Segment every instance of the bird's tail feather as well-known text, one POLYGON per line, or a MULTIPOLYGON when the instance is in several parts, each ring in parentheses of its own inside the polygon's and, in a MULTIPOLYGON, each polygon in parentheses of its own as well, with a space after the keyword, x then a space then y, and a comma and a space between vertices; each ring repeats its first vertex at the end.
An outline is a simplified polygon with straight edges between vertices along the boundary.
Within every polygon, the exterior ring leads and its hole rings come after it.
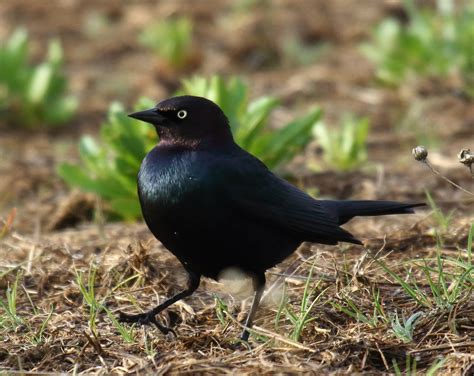
POLYGON ((322 202, 325 207, 329 209, 329 211, 337 217, 337 221, 341 225, 345 223, 356 216, 373 216, 397 214, 407 214, 414 213, 413 208, 426 205, 423 203, 403 203, 394 201, 346 200, 323 200, 322 202))

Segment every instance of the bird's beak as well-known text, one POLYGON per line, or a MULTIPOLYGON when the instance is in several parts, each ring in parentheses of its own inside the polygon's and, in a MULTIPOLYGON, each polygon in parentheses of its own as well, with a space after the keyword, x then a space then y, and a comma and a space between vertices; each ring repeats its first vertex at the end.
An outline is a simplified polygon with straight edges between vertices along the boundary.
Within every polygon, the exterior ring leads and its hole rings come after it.
POLYGON ((149 123, 156 125, 161 124, 166 118, 162 115, 154 108, 146 110, 137 112, 127 115, 130 117, 149 123))

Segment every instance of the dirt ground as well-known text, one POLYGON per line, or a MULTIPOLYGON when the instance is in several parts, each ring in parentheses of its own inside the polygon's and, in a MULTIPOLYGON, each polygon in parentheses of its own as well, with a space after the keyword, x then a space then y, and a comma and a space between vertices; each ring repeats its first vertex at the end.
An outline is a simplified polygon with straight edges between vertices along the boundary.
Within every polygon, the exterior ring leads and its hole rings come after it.
POLYGON ((422 375, 441 359, 439 374, 474 375, 474 270, 471 264, 463 280, 463 292, 445 308, 415 301, 385 266, 405 280, 416 280, 418 288, 429 295, 430 285, 424 266, 435 272, 438 253, 447 261, 442 265, 451 277, 459 272, 459 265, 448 260, 465 257, 470 226, 474 221, 474 197, 457 189, 411 158, 411 148, 421 141, 410 125, 404 127, 399 124, 413 122, 431 140, 430 161, 441 173, 472 192, 474 181, 468 170, 457 162, 456 155, 461 148, 474 148, 474 103, 456 94, 459 83, 454 77, 439 81, 425 80, 403 89, 383 88, 374 81, 374 68, 359 51, 358 45, 369 37, 371 29, 386 16, 405 17, 400 0, 273 1, 113 1, 69 0, 46 2, 30 0, 0 1, 0 40, 4 40, 19 24, 29 29, 34 61, 42 58, 48 38, 59 35, 65 51, 65 66, 71 90, 80 100, 79 112, 66 127, 46 132, 29 132, 0 124, 0 219, 15 218, 10 232, 0 240, 0 298, 5 301, 6 291, 19 278, 17 309, 23 323, 10 330, 0 321, 0 372, 122 374, 203 373, 266 374, 272 373, 375 374, 395 373, 394 362, 404 371, 408 358, 422 375), (369 163, 357 172, 313 171, 308 166, 322 163, 316 143, 293 162, 297 173, 292 182, 325 197, 425 201, 427 190, 444 213, 453 212, 450 226, 441 230, 429 206, 417 211, 416 215, 351 221, 346 227, 366 243, 364 247, 342 244, 334 247, 305 244, 287 260, 268 272, 267 296, 259 312, 249 347, 236 344, 250 300, 245 293, 228 294, 230 287, 207 279, 193 296, 169 308, 160 318, 174 327, 178 336, 164 335, 154 328, 134 328, 128 343, 110 318, 120 310, 130 312, 149 308, 181 289, 186 277, 178 261, 153 238, 143 223, 105 223, 91 215, 97 199, 69 189, 56 175, 56 165, 65 160, 78 160, 76 142, 83 133, 97 134, 110 102, 118 100, 129 106, 142 95, 160 100, 173 94, 182 78, 194 74, 240 75, 250 86, 252 98, 268 93, 282 98, 282 106, 272 121, 274 126, 316 104, 324 109, 326 122, 333 125, 345 111, 370 118, 369 163), (177 14, 189 16, 195 24, 194 44, 199 56, 197 65, 187 72, 164 72, 154 53, 137 43, 138 35, 147 23, 177 14), (310 44, 327 44, 320 56, 310 65, 297 64, 282 52, 280 36, 295 36, 310 44), (295 325, 279 307, 285 290, 288 308, 299 311, 307 278, 315 289, 311 318, 296 341, 292 334, 295 325), (392 317, 396 312, 405 318, 422 311, 411 341, 403 342, 380 316, 392 317), (112 315, 101 309, 91 326, 91 310, 79 287, 94 272, 93 293, 112 315), (379 295, 381 311, 374 322, 374 295, 379 295), (356 318, 347 313, 353 303, 362 316, 356 318), (64 220, 86 207, 72 223, 64 220), (419 111, 409 112, 414 103, 419 111))

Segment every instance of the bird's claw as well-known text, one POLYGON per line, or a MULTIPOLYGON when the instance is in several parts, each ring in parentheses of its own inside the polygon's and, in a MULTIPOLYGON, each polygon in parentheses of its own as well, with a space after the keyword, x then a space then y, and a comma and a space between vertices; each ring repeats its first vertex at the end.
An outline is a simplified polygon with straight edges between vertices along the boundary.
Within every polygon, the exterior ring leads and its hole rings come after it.
POLYGON ((139 325, 149 325, 153 324, 164 334, 172 333, 175 337, 177 336, 174 330, 161 324, 156 318, 156 316, 151 312, 146 312, 141 314, 137 314, 131 315, 132 314, 127 314, 119 310, 119 315, 118 320, 119 322, 128 323, 135 323, 139 325))

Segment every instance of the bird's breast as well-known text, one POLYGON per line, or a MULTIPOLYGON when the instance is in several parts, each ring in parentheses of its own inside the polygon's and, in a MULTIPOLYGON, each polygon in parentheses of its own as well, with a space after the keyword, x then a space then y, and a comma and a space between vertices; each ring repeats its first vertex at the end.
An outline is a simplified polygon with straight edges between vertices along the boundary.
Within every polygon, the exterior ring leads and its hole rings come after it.
POLYGON ((205 164, 200 161, 200 156, 193 153, 175 155, 154 150, 143 161, 138 177, 138 192, 143 215, 148 226, 155 236, 169 249, 177 248, 184 240, 190 238, 189 233, 202 225, 202 218, 213 203, 215 199, 205 183, 207 173, 205 164))
POLYGON ((160 154, 152 151, 144 160, 140 169, 138 177, 138 191, 143 213, 145 215, 160 215, 174 209, 185 201, 187 196, 195 190, 198 179, 197 173, 192 167, 192 162, 189 157, 185 158, 160 154))

